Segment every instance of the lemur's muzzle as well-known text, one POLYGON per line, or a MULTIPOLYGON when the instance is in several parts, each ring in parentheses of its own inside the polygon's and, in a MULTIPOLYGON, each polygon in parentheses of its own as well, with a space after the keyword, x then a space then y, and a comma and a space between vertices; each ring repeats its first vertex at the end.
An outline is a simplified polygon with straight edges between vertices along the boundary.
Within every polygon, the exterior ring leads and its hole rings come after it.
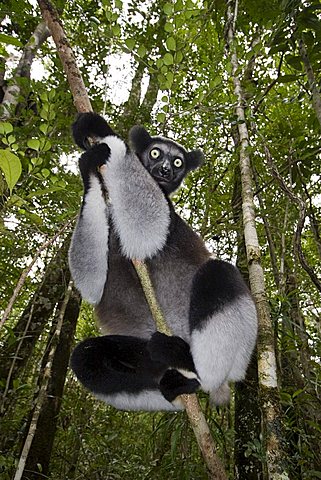
POLYGON ((166 181, 168 182, 172 180, 173 178, 173 171, 170 162, 167 160, 163 161, 165 162, 160 162, 153 167, 152 172, 153 177, 157 178, 160 180, 166 181))

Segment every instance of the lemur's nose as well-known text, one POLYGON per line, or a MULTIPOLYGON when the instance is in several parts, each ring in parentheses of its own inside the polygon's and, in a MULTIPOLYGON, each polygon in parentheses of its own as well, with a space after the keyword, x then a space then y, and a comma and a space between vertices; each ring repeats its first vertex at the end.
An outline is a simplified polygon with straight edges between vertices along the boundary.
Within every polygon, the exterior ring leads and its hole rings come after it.
POLYGON ((167 161, 160 166, 159 170, 159 174, 164 177, 169 176, 171 172, 171 168, 169 162, 167 161))

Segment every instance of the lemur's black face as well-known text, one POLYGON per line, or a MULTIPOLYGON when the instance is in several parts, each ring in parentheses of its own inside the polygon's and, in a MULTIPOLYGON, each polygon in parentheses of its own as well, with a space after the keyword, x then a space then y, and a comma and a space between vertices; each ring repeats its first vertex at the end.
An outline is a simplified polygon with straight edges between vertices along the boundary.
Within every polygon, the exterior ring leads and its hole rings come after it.
POLYGON ((168 195, 177 189, 189 171, 198 168, 203 161, 203 153, 199 150, 188 152, 182 147, 174 141, 160 137, 151 137, 143 127, 133 127, 130 132, 130 140, 133 149, 145 167, 160 186, 164 192, 168 195))

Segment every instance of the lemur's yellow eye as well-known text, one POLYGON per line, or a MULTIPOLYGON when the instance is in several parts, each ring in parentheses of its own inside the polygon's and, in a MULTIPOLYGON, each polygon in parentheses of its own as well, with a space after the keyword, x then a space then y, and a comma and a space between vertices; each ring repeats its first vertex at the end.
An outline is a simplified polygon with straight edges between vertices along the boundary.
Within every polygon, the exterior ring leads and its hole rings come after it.
POLYGON ((173 164, 174 162, 174 166, 178 168, 180 168, 183 164, 182 160, 179 158, 175 158, 173 164))
POLYGON ((151 150, 150 153, 151 158, 155 159, 159 158, 160 154, 160 150, 156 148, 155 148, 151 150))

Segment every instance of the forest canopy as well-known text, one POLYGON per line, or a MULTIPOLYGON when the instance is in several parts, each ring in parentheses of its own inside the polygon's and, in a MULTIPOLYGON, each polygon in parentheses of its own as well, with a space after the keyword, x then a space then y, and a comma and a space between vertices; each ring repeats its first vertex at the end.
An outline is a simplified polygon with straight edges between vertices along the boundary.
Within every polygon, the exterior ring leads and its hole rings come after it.
MULTIPOLYGON (((202 147, 206 160, 202 168, 190 174, 173 199, 176 211, 202 236, 213 255, 236 264, 251 288, 259 314, 258 352, 253 358, 245 381, 234 385, 230 405, 217 409, 210 406, 207 394, 198 395, 223 465, 229 479, 321 479, 321 344, 320 340, 321 284, 321 172, 320 161, 321 101, 321 1, 281 0, 176 0, 128 0, 53 1, 75 56, 94 112, 100 113, 125 140, 132 125, 142 124, 153 134, 168 136, 190 149, 202 147)), ((82 185, 78 171, 79 150, 72 141, 71 126, 78 112, 55 44, 36 0, 8 0, 0 4, 0 310, 0 477, 8 479, 159 479, 204 479, 209 477, 185 413, 143 413, 118 411, 94 399, 76 380, 68 366, 71 352, 77 342, 98 334, 92 307, 82 300, 71 282, 67 256, 71 234, 81 205, 82 185)))

